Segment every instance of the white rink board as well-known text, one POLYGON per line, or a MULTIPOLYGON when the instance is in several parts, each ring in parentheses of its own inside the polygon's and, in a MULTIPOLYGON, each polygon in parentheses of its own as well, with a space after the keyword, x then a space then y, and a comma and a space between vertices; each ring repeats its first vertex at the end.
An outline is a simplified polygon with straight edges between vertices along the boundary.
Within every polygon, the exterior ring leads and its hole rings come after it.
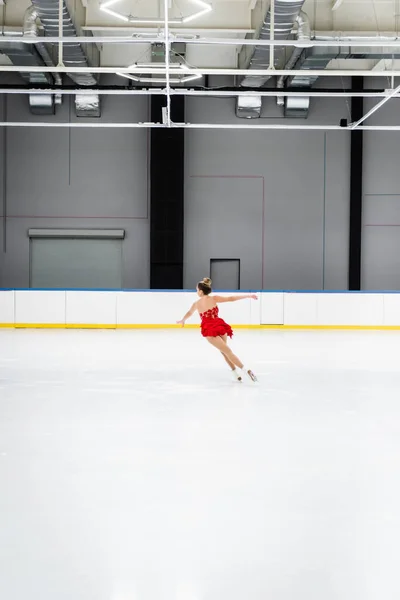
MULTIPOLYGON (((180 292, 119 292, 117 295, 117 324, 120 325, 155 325, 159 324, 170 325, 175 324, 178 319, 179 321, 190 308, 196 298, 195 294, 180 292)), ((194 315, 189 322, 193 323, 199 322, 199 318, 194 315)))
POLYGON ((4 290, 0 292, 0 323, 5 324, 14 324, 15 320, 14 307, 15 309, 15 292, 12 290, 4 290))
POLYGON ((384 309, 383 295, 379 294, 328 294, 317 294, 317 325, 374 326, 382 326, 384 323, 383 307, 384 309))
MULTIPOLYGON (((122 291, 0 290, 0 324, 7 325, 79 326, 142 327, 173 326, 190 308, 197 299, 195 291, 122 291)), ((232 325, 255 327, 259 326, 318 327, 400 327, 400 294, 395 293, 293 292, 259 292, 257 301, 249 299, 220 304, 220 316, 232 325)), ((199 325, 200 319, 196 312, 188 321, 187 325, 199 325)), ((233 295, 241 292, 224 292, 219 295, 233 295)))
POLYGON ((299 325, 314 325, 318 324, 317 315, 317 294, 307 293, 284 293, 284 325, 290 325, 294 326, 299 325))
POLYGON ((284 325, 284 292, 262 292, 260 295, 260 323, 264 325, 284 325))
POLYGON ((66 294, 66 324, 71 325, 80 324, 95 325, 99 324, 104 325, 112 325, 116 326, 116 307, 117 305, 116 292, 108 292, 68 291, 66 294))
POLYGON ((383 294, 383 308, 384 326, 400 326, 400 294, 383 294))
POLYGON ((15 322, 18 324, 56 324, 64 325, 66 311, 65 307, 66 299, 66 291, 15 290, 15 322))

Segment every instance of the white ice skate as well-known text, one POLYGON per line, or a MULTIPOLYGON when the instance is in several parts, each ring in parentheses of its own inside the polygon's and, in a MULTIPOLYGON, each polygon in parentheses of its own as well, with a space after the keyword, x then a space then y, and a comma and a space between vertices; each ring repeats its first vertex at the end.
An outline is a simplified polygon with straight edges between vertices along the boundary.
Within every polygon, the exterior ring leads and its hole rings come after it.
POLYGON ((236 369, 235 368, 232 372, 234 380, 241 383, 243 379, 242 373, 236 369))
POLYGON ((246 373, 249 378, 254 382, 256 382, 258 381, 256 376, 255 375, 252 370, 244 367, 243 369, 242 369, 244 373, 246 373))

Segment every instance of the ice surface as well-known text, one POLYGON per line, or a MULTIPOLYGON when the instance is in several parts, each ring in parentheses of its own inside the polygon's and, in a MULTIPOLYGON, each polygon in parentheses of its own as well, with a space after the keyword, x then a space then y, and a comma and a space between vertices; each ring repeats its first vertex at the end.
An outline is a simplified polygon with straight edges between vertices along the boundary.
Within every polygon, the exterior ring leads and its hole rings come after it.
POLYGON ((219 354, 194 330, 148 331, 0 331, 0 600, 399 600, 398 564, 400 529, 400 332, 236 331, 233 349, 258 375, 259 383, 236 384, 219 354))

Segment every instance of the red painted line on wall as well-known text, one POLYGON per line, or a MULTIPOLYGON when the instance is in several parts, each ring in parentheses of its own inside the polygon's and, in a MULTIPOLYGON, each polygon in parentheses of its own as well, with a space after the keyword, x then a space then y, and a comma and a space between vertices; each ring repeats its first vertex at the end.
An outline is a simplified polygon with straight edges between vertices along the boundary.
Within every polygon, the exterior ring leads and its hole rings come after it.
MULTIPOLYGON (((94 220, 148 220, 149 218, 150 207, 149 180, 150 177, 149 172, 149 161, 147 161, 147 188, 146 195, 147 193, 146 206, 146 216, 135 217, 131 216, 82 216, 78 215, 66 216, 36 215, 0 215, 0 219, 34 219, 39 220, 41 219, 46 220, 50 219, 57 220, 75 220, 79 219, 94 220)), ((147 153, 149 156, 150 141, 150 136, 148 131, 147 140, 147 153)))
POLYGON ((266 214, 265 206, 266 202, 265 191, 265 177, 261 175, 191 175, 190 178, 198 178, 211 179, 215 178, 224 179, 258 179, 262 180, 262 248, 261 267, 262 271, 261 278, 261 289, 264 289, 264 281, 265 259, 265 212, 266 214))
POLYGON ((258 175, 192 175, 189 177, 194 178, 209 178, 207 179, 216 178, 223 178, 232 179, 236 178, 245 179, 264 179, 264 176, 258 175))

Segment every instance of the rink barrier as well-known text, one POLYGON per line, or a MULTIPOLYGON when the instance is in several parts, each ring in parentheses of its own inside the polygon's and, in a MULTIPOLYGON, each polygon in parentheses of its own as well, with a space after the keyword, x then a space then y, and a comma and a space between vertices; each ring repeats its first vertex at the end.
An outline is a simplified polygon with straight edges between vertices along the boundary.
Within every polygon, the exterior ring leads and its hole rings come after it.
MULTIPOLYGON (((39 290, 16 289, 12 290, 0 290, 0 328, 92 329, 179 329, 176 320, 182 318, 196 298, 194 290, 95 290, 39 290)), ((301 291, 251 291, 259 296, 259 302, 248 300, 221 306, 222 317, 236 329, 250 329, 371 330, 400 330, 400 292, 355 292, 335 291, 323 292, 301 291)), ((190 329, 198 328, 200 320, 196 313, 185 327, 190 329)), ((221 295, 246 292, 228 291, 217 291, 221 295)))

